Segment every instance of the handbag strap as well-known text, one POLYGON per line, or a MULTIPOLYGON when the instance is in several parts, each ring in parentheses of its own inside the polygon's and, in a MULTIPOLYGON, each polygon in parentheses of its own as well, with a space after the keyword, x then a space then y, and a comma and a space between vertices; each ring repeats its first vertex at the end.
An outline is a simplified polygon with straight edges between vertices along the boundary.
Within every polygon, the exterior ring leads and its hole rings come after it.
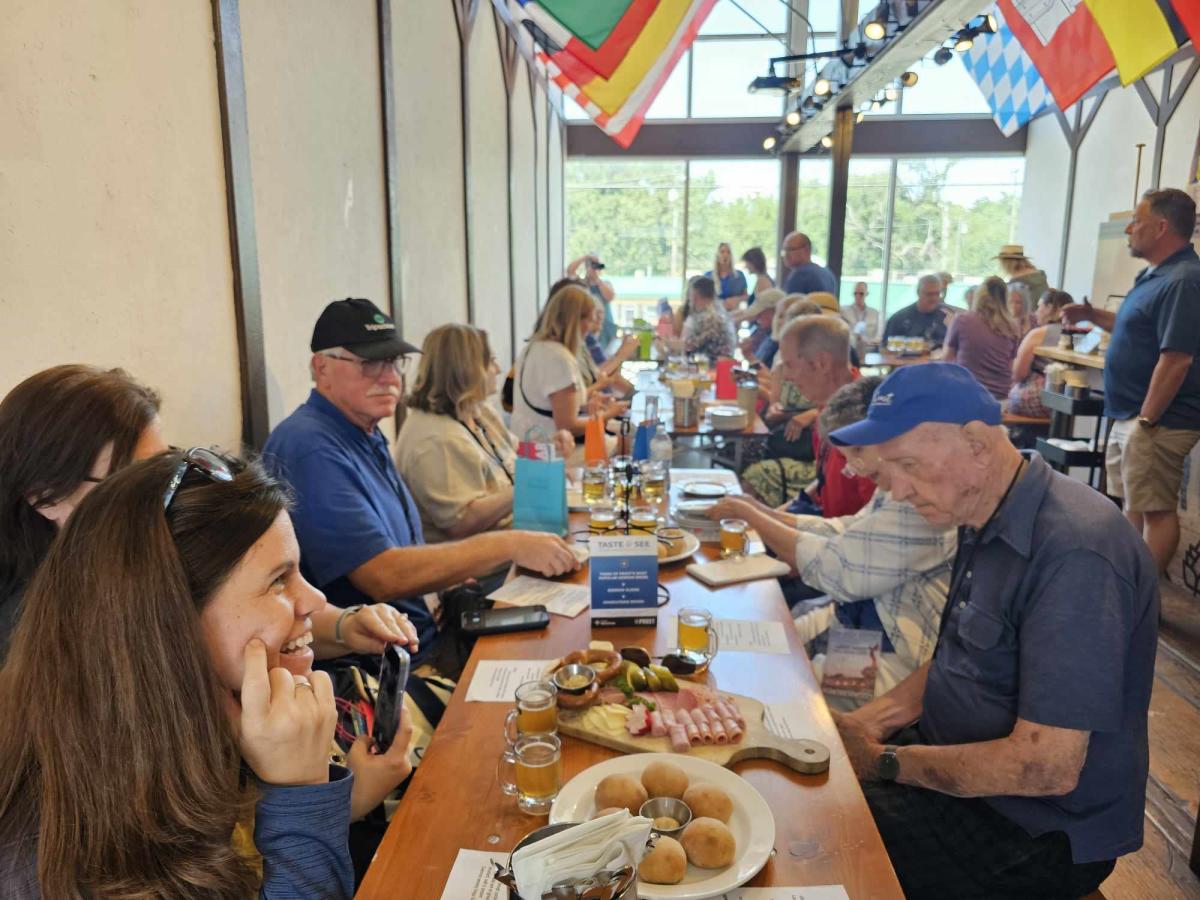
POLYGON ((527 406, 534 412, 542 416, 553 419, 553 411, 535 406, 529 399, 523 385, 524 376, 529 353, 533 346, 532 342, 526 348, 522 356, 521 364, 518 379, 518 385, 523 399, 527 406))

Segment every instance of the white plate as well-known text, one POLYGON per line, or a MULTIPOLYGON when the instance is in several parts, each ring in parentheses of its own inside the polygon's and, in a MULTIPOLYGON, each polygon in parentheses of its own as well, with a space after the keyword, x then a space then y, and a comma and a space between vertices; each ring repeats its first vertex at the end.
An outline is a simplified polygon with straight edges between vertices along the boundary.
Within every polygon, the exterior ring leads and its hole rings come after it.
POLYGON ((689 481, 683 485, 683 493, 687 496, 691 497, 715 499, 725 497, 729 492, 729 486, 715 481, 701 481, 689 481))
POLYGON ((660 558, 658 562, 660 566, 666 564, 682 561, 691 557, 700 547, 701 543, 697 537, 689 531, 684 531, 684 549, 677 553, 666 557, 660 558))
POLYGON ((637 753, 617 757, 592 766, 570 780, 563 786, 549 813, 549 823, 589 821, 595 813, 594 789, 602 779, 613 774, 640 774, 647 765, 656 760, 670 762, 682 768, 693 784, 706 783, 724 790, 734 802, 734 812, 728 824, 736 840, 737 852, 734 863, 722 870, 708 870, 689 865, 682 883, 674 885, 657 885, 639 882, 638 895, 643 900, 699 900, 716 897, 743 884, 755 876, 769 859, 775 841, 775 827, 770 809, 760 793, 748 782, 735 773, 710 761, 681 754, 637 753))
POLYGON ((678 502, 672 511, 676 514, 682 514, 686 517, 690 517, 699 519, 704 518, 707 512, 717 501, 713 499, 705 500, 687 500, 678 502))

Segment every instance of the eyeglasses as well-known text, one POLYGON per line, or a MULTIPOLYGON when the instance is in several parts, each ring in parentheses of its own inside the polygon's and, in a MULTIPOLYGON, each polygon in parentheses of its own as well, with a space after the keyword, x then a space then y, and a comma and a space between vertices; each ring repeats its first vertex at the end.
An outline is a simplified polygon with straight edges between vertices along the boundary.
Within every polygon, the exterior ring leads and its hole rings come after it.
POLYGON ((176 469, 164 493, 164 511, 169 509, 184 478, 191 467, 213 482, 231 482, 235 476, 234 469, 230 462, 215 451, 195 446, 186 452, 176 469))
POLYGON ((410 356, 399 356, 388 359, 368 360, 326 353, 325 357, 356 364, 359 366, 363 377, 370 380, 377 380, 388 367, 398 375, 404 376, 409 366, 410 356))

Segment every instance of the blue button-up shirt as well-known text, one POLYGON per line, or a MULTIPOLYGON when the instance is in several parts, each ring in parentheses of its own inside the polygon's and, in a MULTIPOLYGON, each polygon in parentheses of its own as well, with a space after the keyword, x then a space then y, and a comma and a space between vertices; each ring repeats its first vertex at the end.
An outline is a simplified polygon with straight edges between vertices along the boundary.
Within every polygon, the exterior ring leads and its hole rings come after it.
MULTIPOLYGON (((264 448, 264 464, 293 487, 296 497, 291 514, 301 552, 301 572, 326 594, 330 602, 342 607, 374 601, 349 582, 349 573, 390 548, 424 544, 421 522, 413 499, 394 466, 386 437, 376 427, 368 436, 314 389, 307 400, 273 430, 264 448)), ((423 661, 432 649, 438 632, 423 597, 396 598, 390 602, 409 616, 420 637, 421 651, 416 662, 423 661)))
POLYGON ((1160 419, 1162 425, 1173 428, 1200 429, 1200 258, 1190 244, 1155 267, 1142 270, 1119 307, 1106 356, 1104 374, 1105 416, 1125 421, 1138 416, 1149 387, 1152 374, 1162 351, 1175 351, 1192 355, 1194 359, 1180 388, 1160 419))
POLYGON ((1075 790, 1053 797, 1000 796, 985 798, 990 805, 1035 836, 1060 830, 1068 834, 1075 863, 1109 860, 1141 847, 1148 760, 1147 716, 1157 643, 1158 596, 1156 568, 1140 536, 1111 502, 1084 484, 1052 471, 1039 456, 1034 455, 992 522, 979 534, 960 528, 960 549, 942 633, 928 674, 920 730, 923 739, 934 745, 968 744, 1007 737, 1019 717, 1037 724, 1091 732, 1086 759, 1075 790))

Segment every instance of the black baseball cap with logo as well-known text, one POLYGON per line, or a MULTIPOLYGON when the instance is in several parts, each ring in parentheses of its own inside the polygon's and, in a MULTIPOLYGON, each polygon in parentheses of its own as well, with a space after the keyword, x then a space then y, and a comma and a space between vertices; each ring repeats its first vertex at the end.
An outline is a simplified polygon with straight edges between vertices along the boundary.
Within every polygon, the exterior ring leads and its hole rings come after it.
POLYGON ((314 352, 338 347, 342 347, 364 359, 387 359, 420 352, 418 348, 405 341, 398 335, 393 319, 385 314, 371 300, 360 298, 347 298, 330 303, 321 314, 314 328, 310 349, 314 352))

